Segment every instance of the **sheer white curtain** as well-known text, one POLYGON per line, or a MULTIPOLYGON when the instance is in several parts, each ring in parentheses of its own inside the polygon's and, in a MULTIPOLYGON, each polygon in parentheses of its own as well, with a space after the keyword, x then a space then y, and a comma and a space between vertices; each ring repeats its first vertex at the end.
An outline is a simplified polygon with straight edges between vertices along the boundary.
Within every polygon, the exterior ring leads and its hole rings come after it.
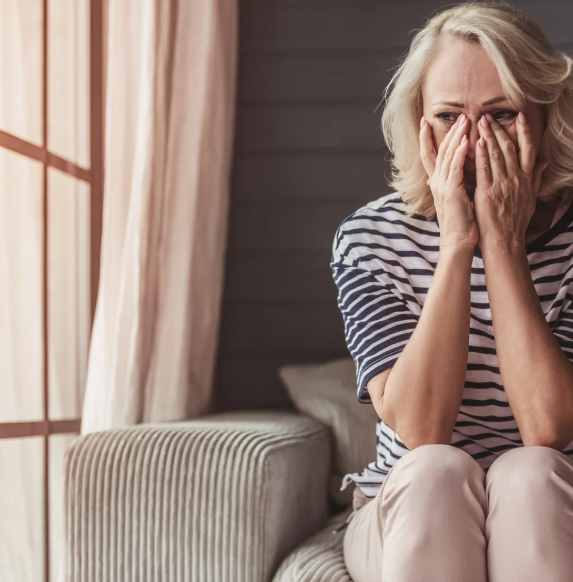
POLYGON ((100 285, 89 359, 82 427, 83 433, 142 422, 165 421, 190 418, 206 412, 210 404, 220 314, 229 201, 229 186, 234 125, 237 47, 237 0, 109 0, 108 21, 104 214, 100 285))

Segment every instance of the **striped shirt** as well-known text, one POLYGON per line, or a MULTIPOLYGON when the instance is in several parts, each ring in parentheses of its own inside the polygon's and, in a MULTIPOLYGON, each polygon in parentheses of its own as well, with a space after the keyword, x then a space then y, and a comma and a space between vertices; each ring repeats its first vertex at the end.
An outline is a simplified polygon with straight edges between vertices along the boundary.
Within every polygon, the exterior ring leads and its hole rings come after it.
MULTIPOLYGON (((395 192, 364 205, 342 221, 335 234, 330 265, 338 293, 337 302, 343 317, 346 343, 356 365, 358 402, 372 403, 366 385, 370 378, 394 365, 416 327, 439 256, 439 229, 437 221, 416 214, 410 218, 406 214, 406 205, 399 194, 395 192)), ((480 249, 476 245, 471 269, 471 315, 468 362, 461 404, 450 444, 468 452, 486 471, 500 453, 523 444, 505 392, 499 370, 483 261, 480 249)), ((525 245, 533 281, 546 319, 560 346, 573 363, 573 204, 559 209, 549 230, 525 245)), ((394 430, 379 419, 376 425, 377 457, 360 473, 349 473, 343 476, 341 491, 353 480, 368 498, 376 496, 388 472, 395 462, 409 451, 394 430)), ((573 456, 573 442, 562 450, 573 456)))

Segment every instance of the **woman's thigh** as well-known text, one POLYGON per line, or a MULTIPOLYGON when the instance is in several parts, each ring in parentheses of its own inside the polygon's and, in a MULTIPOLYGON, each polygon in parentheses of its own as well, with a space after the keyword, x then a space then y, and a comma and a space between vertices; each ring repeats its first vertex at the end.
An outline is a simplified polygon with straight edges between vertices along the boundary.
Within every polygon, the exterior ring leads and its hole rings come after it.
POLYGON ((343 542, 343 548, 345 564, 353 582, 380 582, 382 578, 383 520, 381 505, 384 498, 383 494, 391 476, 401 464, 401 458, 390 469, 376 497, 368 500, 356 485, 353 497, 353 507, 358 509, 347 526, 343 542))
POLYGON ((382 544, 383 538, 381 513, 378 509, 379 495, 361 507, 353 516, 345 531, 343 542, 343 550, 346 567, 351 577, 354 582, 380 582, 382 569, 382 544))
POLYGON ((384 579, 393 580, 422 580, 426 581, 463 580, 467 582, 486 582, 486 543, 484 533, 487 503, 484 485, 485 473, 476 461, 466 453, 450 445, 423 445, 400 458, 389 472, 377 496, 362 507, 354 514, 347 527, 343 544, 344 557, 347 569, 354 582, 379 582, 384 579))

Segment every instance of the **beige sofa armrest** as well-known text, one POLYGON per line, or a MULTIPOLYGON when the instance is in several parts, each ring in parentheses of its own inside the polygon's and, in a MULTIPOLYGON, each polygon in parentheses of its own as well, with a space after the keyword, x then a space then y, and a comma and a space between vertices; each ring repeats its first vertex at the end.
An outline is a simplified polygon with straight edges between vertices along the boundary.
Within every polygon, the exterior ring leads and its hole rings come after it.
POLYGON ((76 439, 66 453, 66 547, 65 580, 76 582, 121 582, 125 581, 198 582, 268 582, 284 557, 299 544, 325 524, 328 517, 328 480, 331 469, 331 432, 326 426, 304 415, 278 410, 212 414, 189 422, 143 425, 89 434, 76 439))

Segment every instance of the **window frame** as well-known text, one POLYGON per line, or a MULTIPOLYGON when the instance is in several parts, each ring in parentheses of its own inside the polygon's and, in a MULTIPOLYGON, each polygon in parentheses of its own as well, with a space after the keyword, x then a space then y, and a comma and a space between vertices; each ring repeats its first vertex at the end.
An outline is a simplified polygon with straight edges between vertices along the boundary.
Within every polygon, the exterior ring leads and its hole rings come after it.
POLYGON ((48 307, 48 191, 48 169, 51 167, 90 185, 90 337, 93 326, 99 280, 103 208, 104 118, 104 0, 89 0, 89 108, 90 155, 89 168, 84 168, 48 150, 49 121, 48 116, 48 94, 49 0, 42 0, 43 23, 42 28, 42 147, 0 129, 0 148, 6 149, 43 164, 42 204, 43 208, 42 291, 43 382, 41 395, 43 399, 43 419, 38 421, 0 422, 0 439, 20 439, 28 437, 43 437, 43 507, 44 511, 43 554, 44 582, 50 582, 50 523, 49 444, 51 435, 78 434, 81 426, 81 417, 51 421, 49 408, 48 307))

